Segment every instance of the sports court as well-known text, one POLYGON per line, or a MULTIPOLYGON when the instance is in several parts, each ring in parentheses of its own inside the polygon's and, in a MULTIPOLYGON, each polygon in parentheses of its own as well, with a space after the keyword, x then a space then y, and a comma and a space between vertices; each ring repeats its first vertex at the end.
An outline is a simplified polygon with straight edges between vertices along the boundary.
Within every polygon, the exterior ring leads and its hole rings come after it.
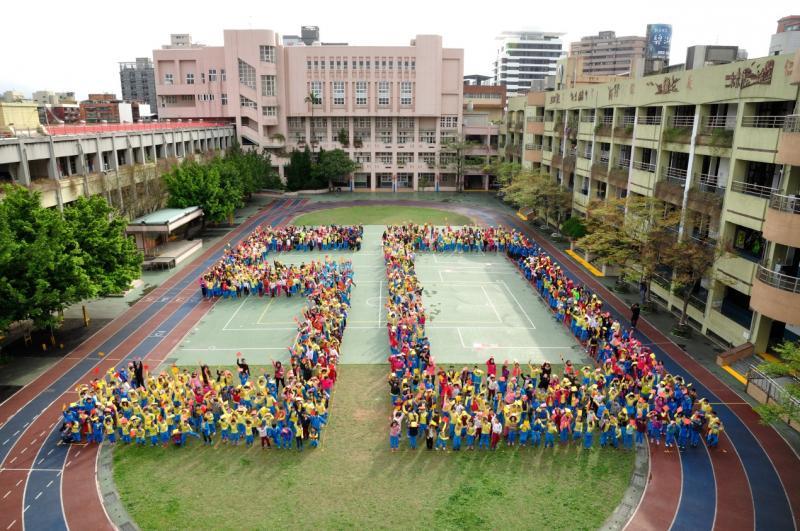
MULTIPOLYGON (((586 356, 563 326, 556 322, 537 295, 502 253, 418 253, 416 261, 417 274, 424 287, 423 299, 428 313, 427 332, 431 342, 433 355, 438 363, 482 363, 492 354, 499 363, 505 360, 561 363, 562 357, 580 363, 586 356)), ((195 365, 200 362, 216 365, 232 365, 238 351, 252 365, 267 365, 273 360, 288 361, 288 349, 296 336, 296 322, 305 304, 304 297, 275 298, 251 296, 238 299, 220 299, 170 356, 179 365, 195 365)), ((274 254, 270 259, 288 263, 301 263, 328 257, 352 260, 356 285, 353 289, 347 327, 344 335, 340 364, 384 364, 389 354, 385 315, 386 280, 381 247, 382 226, 366 226, 362 251, 298 252, 274 254)))

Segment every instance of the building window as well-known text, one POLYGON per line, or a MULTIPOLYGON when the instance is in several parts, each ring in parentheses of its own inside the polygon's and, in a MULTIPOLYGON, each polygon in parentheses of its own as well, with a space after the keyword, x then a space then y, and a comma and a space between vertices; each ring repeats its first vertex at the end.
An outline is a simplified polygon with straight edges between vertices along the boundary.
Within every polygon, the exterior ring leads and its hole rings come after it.
POLYGON ((260 56, 260 61, 267 63, 275 63, 275 46, 261 45, 259 46, 260 56))
POLYGON ((333 105, 341 106, 345 104, 345 86, 344 81, 333 81, 333 95, 332 93, 333 100, 333 105))
POLYGON ((390 85, 388 81, 379 81, 378 86, 378 105, 384 107, 390 105, 390 85))
POLYGON ((402 81, 400 88, 400 106, 411 106, 412 102, 412 82, 408 81, 402 81))
POLYGON ((320 81, 312 81, 310 84, 310 93, 312 100, 312 104, 317 105, 321 105, 323 102, 323 83, 320 81))
POLYGON ((221 96, 221 104, 223 105, 227 105, 228 103, 228 96, 226 93, 222 93, 221 96))
POLYGON ((200 77, 201 75, 201 83, 204 84, 205 84, 205 72, 201 72, 200 77))
POLYGON ((329 68, 330 70, 334 70, 334 61, 335 60, 331 59, 329 61, 329 68))
POLYGON ((220 72, 220 76, 222 82, 226 81, 226 73, 225 69, 221 69, 220 72))
POLYGON ((390 70, 390 72, 393 68, 393 62, 394 61, 390 60, 388 62, 388 70, 390 70))
POLYGON ((240 95, 240 105, 241 107, 250 108, 256 109, 257 107, 256 102, 255 102, 244 96, 240 95))
POLYGON ((370 70, 371 66, 370 65, 370 60, 366 60, 365 63, 365 68, 366 70, 370 70))
POLYGON ((215 82, 217 79, 217 70, 215 69, 209 69, 208 74, 208 78, 209 82, 215 82))
POLYGON ((357 106, 366 106, 368 102, 367 89, 367 81, 357 81, 355 89, 355 102, 357 106))
POLYGON ((303 117, 288 117, 287 120, 288 127, 291 129, 304 129, 305 126, 303 117))
POLYGON ((342 69, 342 65, 341 60, 337 59, 336 62, 336 68, 337 70, 341 70, 342 69))
MULTIPOLYGON (((318 70, 319 68, 319 61, 315 59, 313 62, 313 66, 314 70, 318 70)), ((324 69, 324 66, 323 67, 324 69)))
POLYGON ((277 116, 277 107, 275 106, 262 106, 262 115, 265 116, 277 116))
POLYGON ((306 66, 307 70, 311 70, 312 66, 312 62, 311 60, 307 60, 306 62, 306 66))
POLYGON ((191 85, 195 84, 194 83, 194 74, 192 73, 187 73, 186 76, 186 84, 191 85))
POLYGON ((256 73, 255 68, 240 59, 238 61, 239 79, 240 83, 254 90, 256 89, 256 73))
POLYGON ((275 90, 275 76, 271 75, 262 75, 261 78, 262 91, 262 95, 267 97, 276 95, 275 90))
POLYGON ((458 116, 441 116, 440 119, 440 128, 445 129, 458 129, 458 116))
POLYGON ((173 74, 169 73, 166 73, 164 79, 164 83, 167 85, 172 85, 174 79, 173 74))

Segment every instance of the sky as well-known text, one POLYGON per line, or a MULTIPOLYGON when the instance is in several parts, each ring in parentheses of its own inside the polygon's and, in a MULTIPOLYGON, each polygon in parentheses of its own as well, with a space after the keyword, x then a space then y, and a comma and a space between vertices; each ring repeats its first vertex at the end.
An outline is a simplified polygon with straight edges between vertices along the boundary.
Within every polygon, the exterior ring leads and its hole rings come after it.
POLYGON ((748 11, 737 9, 737 3, 726 0, 676 0, 665 2, 575 0, 545 3, 534 0, 502 0, 495 3, 478 0, 403 0, 397 3, 355 0, 286 2, 243 0, 150 1, 124 2, 110 0, 101 4, 79 0, 69 3, 40 0, 33 11, 25 2, 2 2, 3 44, 0 53, 0 91, 19 90, 29 96, 35 90, 74 91, 80 99, 90 92, 121 92, 117 63, 151 55, 153 50, 169 42, 169 33, 191 33, 194 41, 209 45, 222 45, 223 29, 272 29, 281 34, 299 34, 301 25, 319 25, 322 41, 367 45, 405 45, 417 34, 441 34, 445 46, 465 49, 465 74, 488 74, 496 52, 495 38, 501 31, 527 29, 564 32, 566 43, 609 29, 620 35, 644 35, 647 23, 664 23, 673 25, 671 63, 684 63, 686 47, 696 44, 736 45, 747 50, 751 58, 767 56, 770 37, 775 31, 779 17, 800 13, 797 0, 771 0, 749 5, 748 11))

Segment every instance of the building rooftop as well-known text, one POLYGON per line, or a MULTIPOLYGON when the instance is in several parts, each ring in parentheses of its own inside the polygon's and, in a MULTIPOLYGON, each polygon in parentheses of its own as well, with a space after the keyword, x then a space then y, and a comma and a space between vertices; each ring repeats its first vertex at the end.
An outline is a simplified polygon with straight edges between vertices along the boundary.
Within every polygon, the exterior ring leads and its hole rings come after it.
POLYGON ((130 222, 129 225, 146 226, 161 226, 170 225, 175 226, 177 221, 185 219, 188 221, 202 215, 202 211, 199 206, 193 206, 185 208, 165 208, 135 219, 130 222))

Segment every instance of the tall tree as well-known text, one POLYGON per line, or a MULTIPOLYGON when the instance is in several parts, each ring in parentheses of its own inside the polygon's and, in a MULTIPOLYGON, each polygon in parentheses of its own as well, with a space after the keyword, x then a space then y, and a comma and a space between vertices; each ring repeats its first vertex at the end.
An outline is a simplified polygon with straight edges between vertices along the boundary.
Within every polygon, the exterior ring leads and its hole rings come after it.
POLYGON ((98 290, 84 268, 84 255, 75 238, 72 229, 57 210, 44 208, 40 204, 40 195, 25 188, 7 185, 4 189, 5 197, 0 204, 0 235, 4 251, 0 252, 0 330, 5 330, 13 322, 31 319, 35 327, 42 328, 57 324, 59 318, 56 314, 69 305, 97 294, 98 290))
POLYGON ((286 181, 286 188, 292 192, 309 188, 309 184, 312 180, 312 164, 310 151, 307 146, 304 150, 293 150, 290 155, 290 160, 285 169, 286 181))
POLYGON ((464 177, 467 164, 466 157, 467 151, 478 144, 464 140, 456 140, 445 143, 442 147, 442 151, 454 153, 453 161, 445 166, 446 169, 454 170, 456 174, 456 185, 457 191, 464 191, 464 177))
MULTIPOLYGON (((507 199, 521 208, 530 208, 539 216, 543 217, 546 225, 553 216, 557 222, 556 227, 560 226, 561 219, 571 206, 571 196, 568 191, 560 187, 547 172, 535 171, 521 171, 515 175, 511 173, 508 181, 501 189, 507 199)), ((514 172, 514 167, 506 167, 505 171, 514 172)))
POLYGON ((717 249, 697 240, 684 238, 665 250, 664 256, 665 262, 672 270, 672 290, 682 298, 682 312, 677 327, 679 331, 687 328, 687 310, 692 293, 698 283, 708 274, 719 254, 717 249))
POLYGON ((589 233, 577 242, 578 246, 600 259, 603 263, 617 266, 624 271, 631 268, 637 270, 640 280, 647 284, 649 293, 651 280, 658 270, 667 266, 667 256, 677 240, 677 230, 680 220, 680 214, 668 208, 664 202, 654 198, 642 197, 631 197, 592 203, 587 212, 587 227, 589 233))
POLYGON ((142 254, 136 247, 133 238, 126 236, 125 232, 127 221, 111 208, 101 196, 93 196, 89 198, 81 197, 64 209, 64 218, 76 240, 81 252, 83 270, 90 278, 96 292, 100 295, 123 292, 130 288, 131 282, 139 277, 141 272, 142 254))
POLYGON ((165 175, 164 180, 169 193, 168 206, 175 208, 184 208, 192 206, 200 206, 204 212, 204 221, 219 222, 226 220, 229 214, 241 200, 238 194, 234 197, 225 194, 221 186, 219 169, 210 165, 202 165, 193 161, 186 160, 165 175))
POLYGON ((359 168, 359 164, 354 161, 341 149, 335 149, 320 152, 316 165, 315 173, 317 177, 317 183, 321 187, 329 187, 331 182, 350 174, 359 168))

